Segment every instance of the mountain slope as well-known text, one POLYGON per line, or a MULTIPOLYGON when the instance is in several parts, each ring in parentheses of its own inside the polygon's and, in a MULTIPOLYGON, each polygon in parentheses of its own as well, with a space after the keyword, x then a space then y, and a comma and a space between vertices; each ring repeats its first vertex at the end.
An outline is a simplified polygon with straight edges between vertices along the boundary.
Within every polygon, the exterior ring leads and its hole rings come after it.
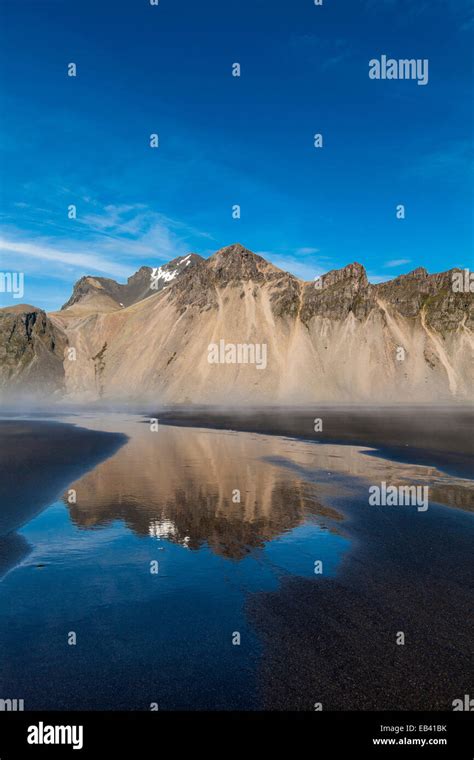
POLYGON ((66 395, 74 400, 147 400, 154 403, 268 404, 303 404, 323 402, 355 402, 372 403, 472 400, 474 297, 472 293, 453 293, 450 272, 432 275, 421 269, 380 285, 370 285, 363 267, 358 262, 328 273, 315 282, 303 282, 236 243, 219 251, 206 260, 196 257, 192 265, 181 266, 178 277, 162 278, 166 285, 149 297, 136 298, 149 273, 134 276, 139 283, 128 305, 102 308, 106 297, 117 303, 117 291, 109 284, 99 296, 94 285, 86 294, 77 283, 75 303, 50 316, 51 323, 76 351, 76 361, 64 361, 66 395))
POLYGON ((421 292, 416 288, 417 274, 384 286, 371 286, 362 265, 353 264, 324 276, 321 283, 303 282, 236 244, 221 250, 182 275, 170 288, 121 312, 96 316, 86 331, 81 325, 68 334, 70 340, 80 344, 83 361, 67 369, 67 389, 80 397, 140 398, 173 403, 307 403, 319 401, 412 401, 465 399, 471 396, 473 295, 444 293, 450 274, 423 277, 421 292), (223 340, 227 344, 266 344, 267 366, 259 370, 255 364, 209 364, 208 347, 223 340), (103 350, 99 387, 94 357, 103 350), (442 299, 444 311, 441 315, 432 307, 433 300, 442 299), (401 347, 405 358, 399 360, 401 347))

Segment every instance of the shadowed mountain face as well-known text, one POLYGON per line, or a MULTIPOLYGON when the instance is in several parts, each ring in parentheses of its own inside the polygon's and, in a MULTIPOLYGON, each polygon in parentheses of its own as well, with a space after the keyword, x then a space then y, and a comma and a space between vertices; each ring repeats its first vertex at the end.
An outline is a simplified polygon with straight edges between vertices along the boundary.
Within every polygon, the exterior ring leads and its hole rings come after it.
MULTIPOLYGON (((153 270, 143 266, 124 286, 104 278, 83 277, 61 311, 48 315, 53 328, 74 350, 75 360, 64 360, 64 395, 70 400, 89 401, 101 398, 119 401, 139 400, 169 403, 260 404, 430 402, 466 401, 472 399, 474 293, 457 291, 453 286, 454 271, 431 275, 421 268, 381 285, 370 285, 364 268, 357 262, 325 274, 314 282, 303 282, 238 244, 222 249, 206 260, 192 254, 153 270), (210 361, 210 346, 219 346, 219 360, 210 361), (236 346, 248 347, 245 356, 232 353, 236 346), (258 364, 255 352, 265 350, 265 361, 258 364)), ((27 366, 20 366, 17 374, 27 373, 27 366)), ((39 386, 34 375, 30 384, 39 386)))
POLYGON ((25 304, 20 304, 16 306, 0 309, 0 388, 7 394, 41 390, 45 394, 60 395, 65 393, 64 353, 68 343, 65 333, 53 324, 44 311, 25 304))

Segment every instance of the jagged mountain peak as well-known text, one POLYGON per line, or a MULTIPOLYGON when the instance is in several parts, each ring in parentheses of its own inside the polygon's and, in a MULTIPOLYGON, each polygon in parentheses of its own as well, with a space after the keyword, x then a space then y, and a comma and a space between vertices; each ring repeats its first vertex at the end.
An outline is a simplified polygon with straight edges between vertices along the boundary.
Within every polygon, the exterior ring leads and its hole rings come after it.
POLYGON ((143 265, 132 275, 127 278, 127 284, 130 284, 142 278, 147 276, 149 277, 152 270, 151 266, 143 265))
POLYGON ((255 253, 248 249, 240 243, 235 243, 219 250, 215 253, 207 260, 206 265, 207 269, 213 272, 220 284, 224 285, 232 281, 245 281, 252 280, 257 282, 276 274, 282 275, 287 274, 260 255, 255 253))
POLYGON ((226 258, 239 257, 254 257, 258 259, 263 260, 263 258, 246 247, 238 242, 236 242, 229 245, 223 247, 214 253, 210 258, 215 259, 225 256, 226 258))
POLYGON ((256 254, 238 242, 224 247, 215 252, 208 260, 209 266, 215 269, 223 266, 226 267, 254 263, 269 264, 262 256, 256 254))
POLYGON ((88 276, 79 279, 65 311, 48 314, 24 304, 0 310, 0 351, 3 355, 0 389, 14 389, 24 380, 30 387, 49 387, 81 399, 158 397, 172 403, 187 399, 194 403, 268 401, 279 403, 311 401, 465 399, 472 398, 472 332, 474 324, 474 294, 454 291, 451 271, 431 275, 422 267, 383 283, 372 286, 361 263, 353 262, 306 283, 277 267, 238 243, 222 248, 206 260, 192 253, 158 266, 143 266, 122 285, 108 278, 88 276), (269 355, 265 373, 257 367, 209 362, 208 347, 223 340, 238 345, 265 345, 269 355), (77 362, 64 359, 66 342, 77 349, 77 362), (406 360, 400 363, 395 352, 398 346, 405 348, 406 360))
POLYGON ((119 283, 112 279, 103 277, 97 277, 89 275, 81 277, 74 286, 71 298, 62 306, 62 310, 70 309, 93 310, 104 312, 112 311, 127 307, 160 291, 170 283, 185 270, 204 260, 194 252, 183 256, 177 257, 168 263, 153 267, 146 265, 142 266, 132 275, 128 278, 126 284, 119 283))
POLYGON ((322 283, 324 288, 332 286, 346 281, 351 280, 359 285, 368 286, 368 280, 365 267, 357 262, 353 262, 339 269, 332 270, 321 277, 322 283))

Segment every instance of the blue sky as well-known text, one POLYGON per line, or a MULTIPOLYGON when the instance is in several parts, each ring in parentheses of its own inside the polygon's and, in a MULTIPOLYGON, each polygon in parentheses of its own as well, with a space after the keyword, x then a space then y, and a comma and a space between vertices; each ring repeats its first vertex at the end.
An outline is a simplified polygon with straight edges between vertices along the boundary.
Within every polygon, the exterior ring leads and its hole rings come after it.
MULTIPOLYGON (((322 7, 309 0, 160 0, 157 8, 147 0, 0 0, 0 155, 1 271, 25 272, 25 301, 52 310, 68 299, 73 283, 84 274, 107 276, 123 281, 141 265, 158 265, 191 250, 206 256, 236 240, 306 280, 356 260, 364 265, 374 283, 422 265, 432 272, 472 264, 472 61, 473 3, 469 0, 323 0, 322 7), (422 87, 412 80, 370 80, 369 60, 381 57, 429 59, 429 83, 422 87), (159 133, 159 149, 149 148, 150 133, 159 133), (314 148, 313 134, 322 132, 324 148, 314 148), (396 205, 405 204, 406 219, 396 219, 396 205), (66 76, 69 62, 77 64, 77 78, 66 76), (77 220, 67 219, 68 205, 77 206, 77 220), (241 205, 241 219, 232 219, 232 205, 241 205), (234 62, 241 63, 241 78, 231 76, 234 62)), ((10 294, 0 294, 1 305, 13 302, 10 294)))

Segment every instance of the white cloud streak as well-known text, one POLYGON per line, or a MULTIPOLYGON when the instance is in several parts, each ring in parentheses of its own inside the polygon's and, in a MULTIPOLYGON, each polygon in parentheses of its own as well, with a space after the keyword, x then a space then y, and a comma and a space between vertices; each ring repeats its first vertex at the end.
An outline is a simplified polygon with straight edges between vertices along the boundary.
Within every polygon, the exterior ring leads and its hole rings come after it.
POLYGON ((384 263, 384 267, 391 268, 400 267, 398 266, 403 266, 410 263, 411 259, 397 259, 393 260, 390 260, 384 263))
POLYGON ((79 252, 68 251, 44 244, 28 243, 8 240, 4 238, 0 238, 0 251, 38 260, 58 263, 82 270, 86 273, 90 271, 100 272, 118 277, 127 277, 130 273, 129 267, 126 267, 94 254, 79 252))

